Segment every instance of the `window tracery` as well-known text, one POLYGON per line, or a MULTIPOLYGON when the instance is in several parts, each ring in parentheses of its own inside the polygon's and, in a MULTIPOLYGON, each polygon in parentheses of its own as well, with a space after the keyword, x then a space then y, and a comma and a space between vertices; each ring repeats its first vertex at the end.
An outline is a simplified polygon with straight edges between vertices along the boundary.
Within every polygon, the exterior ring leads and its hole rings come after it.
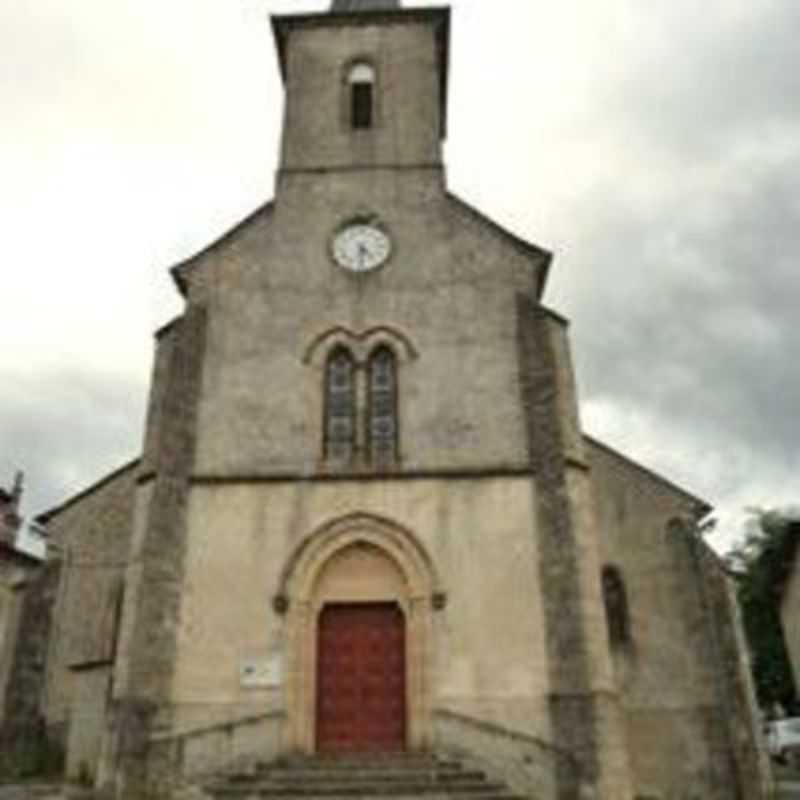
POLYGON ((359 359, 347 345, 339 343, 329 353, 325 360, 324 375, 324 418, 323 423, 324 457, 329 466, 338 467, 367 466, 384 468, 396 463, 398 456, 398 357, 391 347, 382 343, 359 359))

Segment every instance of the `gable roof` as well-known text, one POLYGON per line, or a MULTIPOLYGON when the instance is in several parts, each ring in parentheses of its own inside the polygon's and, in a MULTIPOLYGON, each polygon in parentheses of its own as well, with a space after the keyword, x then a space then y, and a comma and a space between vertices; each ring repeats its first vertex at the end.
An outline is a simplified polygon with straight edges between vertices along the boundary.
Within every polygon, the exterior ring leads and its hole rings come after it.
POLYGON ((175 284, 181 295, 185 297, 188 291, 188 277, 191 270, 201 258, 224 246, 229 241, 255 223, 260 216, 270 214, 274 207, 274 201, 270 200, 258 207, 244 218, 207 245, 189 257, 172 266, 169 270, 175 284))
POLYGON ((693 505, 698 519, 705 517, 713 510, 713 506, 704 500, 651 469, 641 464, 617 450, 602 442, 584 433, 584 441, 591 446, 601 451, 643 474, 651 480, 681 495, 693 505))
POLYGON ((44 525, 52 519, 81 500, 94 493, 109 483, 116 478, 128 471, 137 468, 140 463, 141 459, 137 457, 99 479, 88 487, 73 495, 60 504, 46 511, 41 513, 35 517, 35 522, 39 524, 44 525))
POLYGON ((553 258, 553 253, 534 244, 516 235, 476 208, 452 192, 446 191, 446 197, 468 215, 480 223, 488 227, 525 255, 538 261, 540 268, 539 284, 537 288, 539 299, 543 295, 553 258))

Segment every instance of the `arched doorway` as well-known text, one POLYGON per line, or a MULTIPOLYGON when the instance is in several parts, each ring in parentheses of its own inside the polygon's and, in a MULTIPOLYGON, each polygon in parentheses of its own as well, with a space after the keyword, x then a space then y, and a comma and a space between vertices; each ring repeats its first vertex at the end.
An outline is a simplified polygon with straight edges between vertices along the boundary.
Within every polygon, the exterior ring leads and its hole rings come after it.
POLYGON ((430 562, 421 546, 410 534, 386 521, 365 515, 355 515, 331 524, 305 540, 293 555, 284 572, 279 603, 287 608, 286 628, 288 652, 287 713, 287 746, 290 751, 344 753, 427 749, 431 741, 430 701, 431 619, 434 601, 443 597, 430 562))

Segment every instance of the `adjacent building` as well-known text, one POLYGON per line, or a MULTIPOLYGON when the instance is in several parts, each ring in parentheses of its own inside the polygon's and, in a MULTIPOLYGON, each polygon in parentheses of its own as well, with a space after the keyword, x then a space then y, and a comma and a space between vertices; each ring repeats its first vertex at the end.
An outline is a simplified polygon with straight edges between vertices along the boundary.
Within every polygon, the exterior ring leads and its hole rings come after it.
POLYGON ((20 504, 23 492, 23 475, 18 473, 10 490, 0 487, 0 727, 3 723, 6 710, 5 702, 20 630, 20 621, 26 587, 32 574, 40 564, 40 560, 17 547, 17 537, 23 521, 20 515, 20 504))
POLYGON ((800 559, 798 555, 798 546, 800 542, 800 521, 789 521, 783 540, 783 546, 785 562, 785 569, 780 587, 780 612, 786 645, 792 666, 796 686, 800 686, 800 559))

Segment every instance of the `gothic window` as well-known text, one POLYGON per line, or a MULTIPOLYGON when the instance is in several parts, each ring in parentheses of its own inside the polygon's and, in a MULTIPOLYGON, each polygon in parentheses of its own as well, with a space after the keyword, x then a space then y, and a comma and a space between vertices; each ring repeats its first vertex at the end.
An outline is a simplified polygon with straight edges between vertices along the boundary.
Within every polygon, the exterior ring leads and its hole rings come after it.
POLYGON ((368 129, 373 126, 374 118, 374 107, 375 71, 372 66, 363 61, 352 66, 348 75, 348 80, 350 95, 350 116, 352 129, 368 129))
POLYGON ((375 350, 370 357, 368 368, 368 437, 370 457, 373 464, 382 465, 390 464, 396 460, 398 427, 397 416, 397 372, 395 355, 390 348, 383 346, 375 350))
POLYGON ((352 459, 355 448, 355 365, 351 354, 345 347, 339 347, 331 353, 327 361, 325 379, 325 456, 330 462, 349 463, 352 459))
POLYGON ((609 565, 603 568, 602 577, 602 588, 610 643, 612 647, 626 644, 630 642, 630 624, 627 594, 622 574, 617 567, 609 565))

